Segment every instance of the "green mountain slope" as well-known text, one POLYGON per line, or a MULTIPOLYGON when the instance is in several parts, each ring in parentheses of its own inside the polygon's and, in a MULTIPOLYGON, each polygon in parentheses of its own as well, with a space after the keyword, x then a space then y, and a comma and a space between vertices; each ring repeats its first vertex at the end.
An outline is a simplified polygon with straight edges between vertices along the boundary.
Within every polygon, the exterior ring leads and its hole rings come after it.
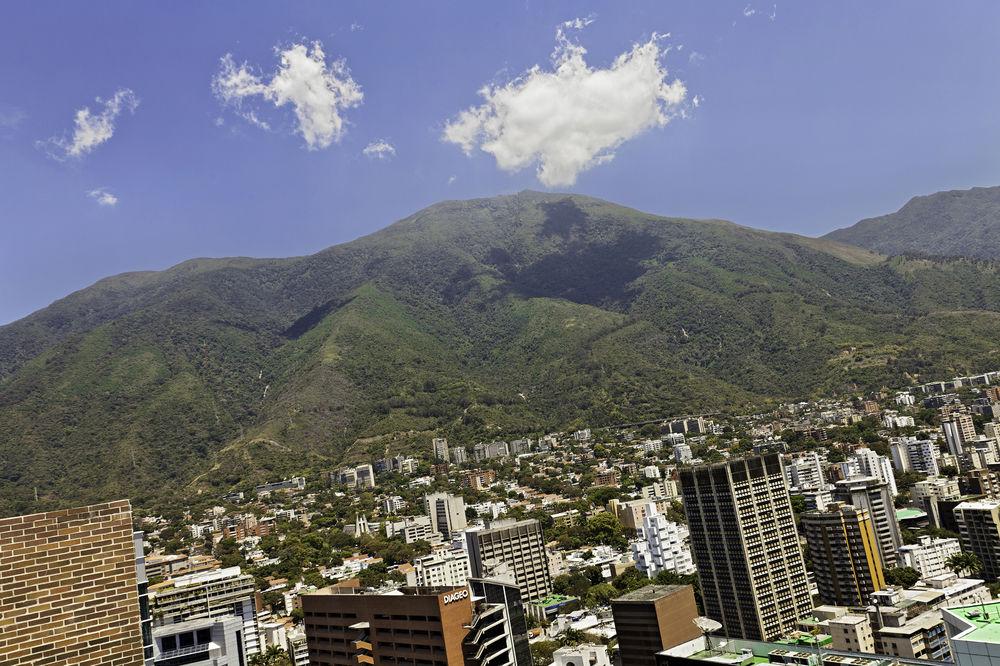
POLYGON ((852 226, 831 232, 825 238, 854 245, 890 255, 914 255, 948 257, 964 257, 989 260, 1000 260, 1000 186, 941 192, 913 198, 896 213, 863 220, 852 226))
POLYGON ((439 432, 459 442, 582 424, 600 425, 729 408, 772 398, 794 398, 994 367, 998 346, 993 333, 1000 308, 1000 278, 991 263, 892 259, 831 241, 758 231, 723 222, 661 218, 586 197, 525 192, 514 196, 439 204, 359 240, 301 258, 196 260, 163 272, 111 277, 0 330, 0 515, 124 494, 144 505, 175 492, 216 491, 308 468, 328 468, 346 459, 368 459, 390 448, 422 445, 439 432))

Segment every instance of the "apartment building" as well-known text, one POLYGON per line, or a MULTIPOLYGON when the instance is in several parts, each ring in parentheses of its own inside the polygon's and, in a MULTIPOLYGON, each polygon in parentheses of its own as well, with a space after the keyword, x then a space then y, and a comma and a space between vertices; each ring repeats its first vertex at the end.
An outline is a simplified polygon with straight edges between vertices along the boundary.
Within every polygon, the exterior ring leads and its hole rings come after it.
POLYGON ((820 598, 824 604, 851 606, 867 605, 873 593, 886 587, 879 548, 871 518, 866 509, 861 509, 842 503, 832 503, 825 510, 803 514, 801 524, 808 546, 820 598))
POLYGON ((834 486, 833 499, 860 509, 865 509, 872 521, 880 547, 880 557, 884 567, 889 568, 896 566, 898 549, 902 544, 901 531, 897 520, 892 496, 887 485, 876 477, 861 477, 839 481, 834 486))
POLYGON ((961 552, 960 539, 950 538, 933 538, 929 536, 920 536, 918 544, 904 545, 899 550, 899 566, 910 567, 920 572, 922 577, 926 578, 944 574, 950 571, 946 563, 949 557, 961 552))
POLYGON ((958 526, 963 550, 973 553, 978 557, 982 565, 981 575, 992 582, 1000 578, 1000 500, 981 500, 979 501, 964 501, 955 506, 954 513, 958 526))
POLYGON ((466 584, 471 575, 471 568, 468 554, 462 550, 452 550, 427 555, 422 557, 415 558, 413 562, 413 569, 406 574, 408 587, 458 587, 466 584))
POLYGON ((444 539, 450 539, 454 532, 462 530, 467 526, 466 511, 464 500, 461 496, 456 496, 446 493, 436 493, 425 496, 425 505, 427 513, 430 518, 432 530, 441 534, 444 539))

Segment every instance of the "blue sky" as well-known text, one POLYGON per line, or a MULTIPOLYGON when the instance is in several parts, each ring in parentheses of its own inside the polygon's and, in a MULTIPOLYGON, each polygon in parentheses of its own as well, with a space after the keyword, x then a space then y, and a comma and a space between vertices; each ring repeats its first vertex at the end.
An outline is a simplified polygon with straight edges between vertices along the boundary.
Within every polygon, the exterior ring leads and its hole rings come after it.
POLYGON ((580 192, 667 215, 724 218, 757 227, 814 235, 898 208, 913 194, 1000 183, 1000 38, 1000 4, 994 2, 774 3, 769 2, 501 3, 240 3, 8 2, 0 37, 0 322, 12 321, 104 276, 130 270, 159 269, 196 256, 285 256, 303 254, 364 235, 433 202, 540 188, 580 192), (556 138, 573 136, 574 123, 590 123, 620 138, 545 178, 535 171, 538 158, 565 162, 575 146, 571 138, 536 153, 535 126, 507 126, 498 148, 481 135, 502 110, 531 115, 528 68, 539 65, 538 91, 546 92, 561 23, 585 16, 593 21, 562 29, 570 53, 586 59, 584 78, 598 86, 616 85, 643 86, 629 77, 589 78, 638 45, 653 44, 663 88, 682 81, 684 98, 619 109, 619 116, 588 115, 564 100, 556 138), (300 45, 307 56, 316 41, 323 46, 319 65, 332 81, 356 85, 354 103, 305 116, 321 136, 307 139, 293 99, 278 107, 279 54, 300 45), (492 84, 496 105, 460 128, 480 133, 466 148, 442 137, 466 108, 485 103, 478 91, 492 84), (252 79, 227 98, 212 87, 224 55, 252 79), (90 134, 74 145, 75 113, 88 108, 90 134), (364 148, 382 141, 396 151, 382 160, 364 154, 364 148), (108 111, 112 128, 99 126, 101 111, 108 111), (637 107, 656 116, 643 125, 637 107), (640 126, 622 129, 613 123, 631 121, 640 126))

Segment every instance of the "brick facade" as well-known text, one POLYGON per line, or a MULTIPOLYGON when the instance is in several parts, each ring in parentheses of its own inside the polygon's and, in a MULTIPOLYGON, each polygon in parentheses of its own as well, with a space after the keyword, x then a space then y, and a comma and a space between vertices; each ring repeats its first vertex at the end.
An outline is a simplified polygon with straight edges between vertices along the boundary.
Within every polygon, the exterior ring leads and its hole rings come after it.
POLYGON ((142 666, 143 660, 135 555, 130 505, 126 500, 78 508, 0 519, 0 666, 40 666, 44 664, 75 666, 142 666))

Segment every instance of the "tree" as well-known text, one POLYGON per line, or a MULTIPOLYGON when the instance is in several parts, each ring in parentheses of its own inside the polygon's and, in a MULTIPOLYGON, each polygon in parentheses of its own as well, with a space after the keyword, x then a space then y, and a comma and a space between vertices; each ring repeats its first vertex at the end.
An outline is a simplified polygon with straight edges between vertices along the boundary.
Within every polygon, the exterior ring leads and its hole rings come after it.
POLYGON ((978 556, 973 553, 965 552, 960 552, 949 557, 945 562, 946 566, 958 575, 968 575, 977 573, 982 571, 982 563, 978 556))
POLYGON ((616 547, 621 550, 628 548, 628 542, 624 535, 624 528, 620 521, 612 513, 604 512, 596 515, 587 520, 586 526, 590 542, 616 547))
POLYGON ((920 580, 921 576, 920 572, 911 567, 896 567, 884 570, 884 575, 885 579, 888 584, 905 588, 909 588, 915 584, 920 580))
POLYGON ((271 645, 263 652, 252 656, 249 661, 249 666, 293 666, 292 662, 288 655, 287 651, 276 645, 271 645))

